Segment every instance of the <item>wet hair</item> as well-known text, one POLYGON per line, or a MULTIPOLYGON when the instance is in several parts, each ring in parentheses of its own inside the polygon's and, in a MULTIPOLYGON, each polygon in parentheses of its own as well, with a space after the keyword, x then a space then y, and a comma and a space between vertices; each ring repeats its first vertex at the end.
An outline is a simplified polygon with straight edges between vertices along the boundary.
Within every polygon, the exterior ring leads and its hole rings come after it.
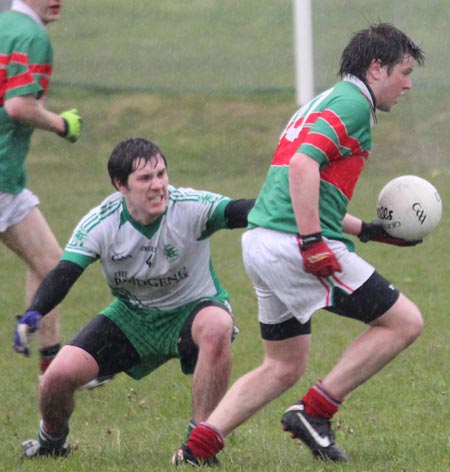
POLYGON ((395 65, 402 62, 405 56, 412 56, 420 66, 425 62, 424 51, 417 45, 404 33, 391 24, 387 23, 370 24, 370 26, 354 34, 341 55, 340 64, 338 75, 342 77, 347 74, 352 74, 365 82, 367 69, 373 60, 379 60, 382 66, 388 66, 389 74, 395 65))
POLYGON ((124 140, 116 145, 111 154, 108 161, 108 172, 113 186, 117 189, 115 182, 116 178, 123 186, 127 185, 129 175, 136 170, 139 165, 144 165, 149 161, 154 160, 155 167, 159 158, 162 158, 167 168, 167 162, 165 157, 157 145, 146 139, 133 137, 124 140))

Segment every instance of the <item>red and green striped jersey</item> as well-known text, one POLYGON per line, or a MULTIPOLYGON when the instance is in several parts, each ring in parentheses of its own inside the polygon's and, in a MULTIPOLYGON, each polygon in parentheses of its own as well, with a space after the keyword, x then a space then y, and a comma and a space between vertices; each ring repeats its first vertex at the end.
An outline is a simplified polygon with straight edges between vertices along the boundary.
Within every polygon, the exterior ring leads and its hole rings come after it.
POLYGON ((319 212, 322 231, 325 237, 343 240, 352 251, 353 243, 342 234, 342 222, 359 176, 369 156, 371 145, 371 127, 375 120, 373 102, 367 87, 355 77, 349 77, 316 97, 309 103, 296 112, 282 133, 267 176, 255 204, 248 217, 249 227, 259 226, 290 233, 298 232, 291 200, 289 186, 289 166, 292 156, 298 152, 305 153, 320 164, 320 188, 319 212))
POLYGON ((6 112, 3 105, 5 100, 21 95, 32 94, 39 98, 43 97, 47 89, 52 70, 53 56, 53 50, 46 30, 28 15, 13 11, 8 11, 0 14, 0 190, 9 193, 18 193, 25 187, 27 178, 25 160, 29 147, 33 128, 11 119, 6 112))

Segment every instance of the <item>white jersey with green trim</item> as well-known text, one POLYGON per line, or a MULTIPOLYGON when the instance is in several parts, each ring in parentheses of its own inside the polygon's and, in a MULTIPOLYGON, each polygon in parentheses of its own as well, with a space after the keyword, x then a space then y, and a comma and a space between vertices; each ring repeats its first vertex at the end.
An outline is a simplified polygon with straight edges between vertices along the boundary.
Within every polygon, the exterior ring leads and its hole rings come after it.
POLYGON ((149 309, 171 310, 191 301, 216 295, 221 287, 211 263, 209 237, 214 231, 227 227, 223 211, 230 201, 228 197, 209 192, 169 186, 169 197, 166 211, 154 224, 144 226, 135 221, 129 213, 123 195, 119 193, 115 193, 106 198, 100 205, 90 211, 78 224, 65 248, 62 259, 71 261, 85 268, 92 262, 99 260, 107 283, 113 295, 131 305, 137 307, 149 309))

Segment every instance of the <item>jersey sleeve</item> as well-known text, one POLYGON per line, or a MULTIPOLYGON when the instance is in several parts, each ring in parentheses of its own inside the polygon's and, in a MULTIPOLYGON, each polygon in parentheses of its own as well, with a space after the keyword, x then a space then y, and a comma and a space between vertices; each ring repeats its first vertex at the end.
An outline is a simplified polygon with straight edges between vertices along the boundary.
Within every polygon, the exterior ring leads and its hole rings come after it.
POLYGON ((5 64, 6 76, 4 79, 4 98, 5 100, 18 96, 30 94, 35 95, 38 99, 42 97, 47 90, 52 70, 52 61, 53 55, 52 48, 44 30, 43 34, 36 36, 24 35, 15 38, 11 45, 11 49, 7 55, 3 56, 2 60, 5 64))
POLYGON ((91 226, 90 224, 92 216, 89 214, 82 219, 73 232, 71 237, 65 247, 61 260, 70 261, 84 268, 85 268, 100 258, 101 250, 98 235, 96 230, 96 226, 91 226))
POLYGON ((231 199, 227 197, 220 196, 216 194, 209 194, 215 196, 215 200, 211 206, 207 214, 207 218, 205 224, 205 229, 202 234, 201 239, 208 237, 218 230, 228 228, 227 221, 225 215, 225 210, 231 199))
POLYGON ((123 199, 119 191, 109 196, 98 206, 90 210, 87 215, 83 217, 74 230, 64 250, 62 259, 73 262, 84 268, 90 264, 102 258, 107 256, 108 250, 115 236, 115 231, 120 225, 119 220, 121 212, 123 199))
POLYGON ((190 188, 176 188, 169 185, 169 191, 170 199, 173 205, 179 206, 178 214, 181 221, 185 221, 188 226, 192 228, 192 235, 200 240, 205 239, 212 235, 216 231, 222 229, 227 228, 227 223, 225 215, 225 208, 231 200, 230 198, 213 192, 197 190, 190 188))

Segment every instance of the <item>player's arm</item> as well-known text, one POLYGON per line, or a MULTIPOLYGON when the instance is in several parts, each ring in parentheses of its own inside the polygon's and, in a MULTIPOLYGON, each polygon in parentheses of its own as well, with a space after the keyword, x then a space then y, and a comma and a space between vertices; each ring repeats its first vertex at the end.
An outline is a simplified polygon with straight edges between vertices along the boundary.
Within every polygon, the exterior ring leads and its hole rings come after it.
POLYGON ((348 213, 344 216, 343 223, 343 232, 344 232, 351 235, 357 236, 361 233, 362 223, 363 223, 361 219, 354 216, 348 213))
POLYGON ((54 308, 61 303, 70 290, 73 285, 83 273, 84 268, 72 262, 61 260, 53 270, 48 273, 38 288, 29 307, 23 315, 19 317, 14 335, 13 349, 17 352, 22 353, 26 356, 30 355, 29 345, 29 338, 39 327, 42 318, 54 308))
POLYGON ((305 271, 319 277, 327 277, 340 270, 341 267, 333 252, 323 240, 322 235, 319 212, 320 182, 320 170, 319 163, 304 153, 295 153, 290 162, 289 175, 289 189, 299 235, 299 240, 305 271))
POLYGON ((290 162, 289 177, 289 185, 291 198, 298 230, 300 235, 311 234, 321 232, 319 213, 320 176, 319 167, 319 163, 305 154, 301 153, 296 153, 292 158, 290 162))
POLYGON ((43 316, 50 312, 54 308, 61 303, 85 269, 72 261, 61 260, 47 275, 41 283, 37 290, 27 311, 37 311, 43 316))
POLYGON ((50 111, 45 108, 41 100, 36 99, 33 94, 28 94, 10 98, 5 101, 4 107, 10 118, 33 127, 38 128, 59 134, 63 132, 65 127, 63 118, 57 114, 50 111))
POLYGON ((32 94, 26 94, 13 97, 5 100, 4 104, 4 108, 10 118, 24 124, 58 134, 58 135, 67 139, 73 143, 77 140, 81 131, 81 119, 76 109, 69 110, 64 112, 60 115, 52 112, 45 108, 43 104, 43 100, 39 100, 32 94))
POLYGON ((225 209, 224 214, 226 223, 228 228, 232 229, 237 228, 245 228, 248 224, 248 219, 247 221, 248 214, 253 207, 256 199, 237 199, 229 202, 225 209))

